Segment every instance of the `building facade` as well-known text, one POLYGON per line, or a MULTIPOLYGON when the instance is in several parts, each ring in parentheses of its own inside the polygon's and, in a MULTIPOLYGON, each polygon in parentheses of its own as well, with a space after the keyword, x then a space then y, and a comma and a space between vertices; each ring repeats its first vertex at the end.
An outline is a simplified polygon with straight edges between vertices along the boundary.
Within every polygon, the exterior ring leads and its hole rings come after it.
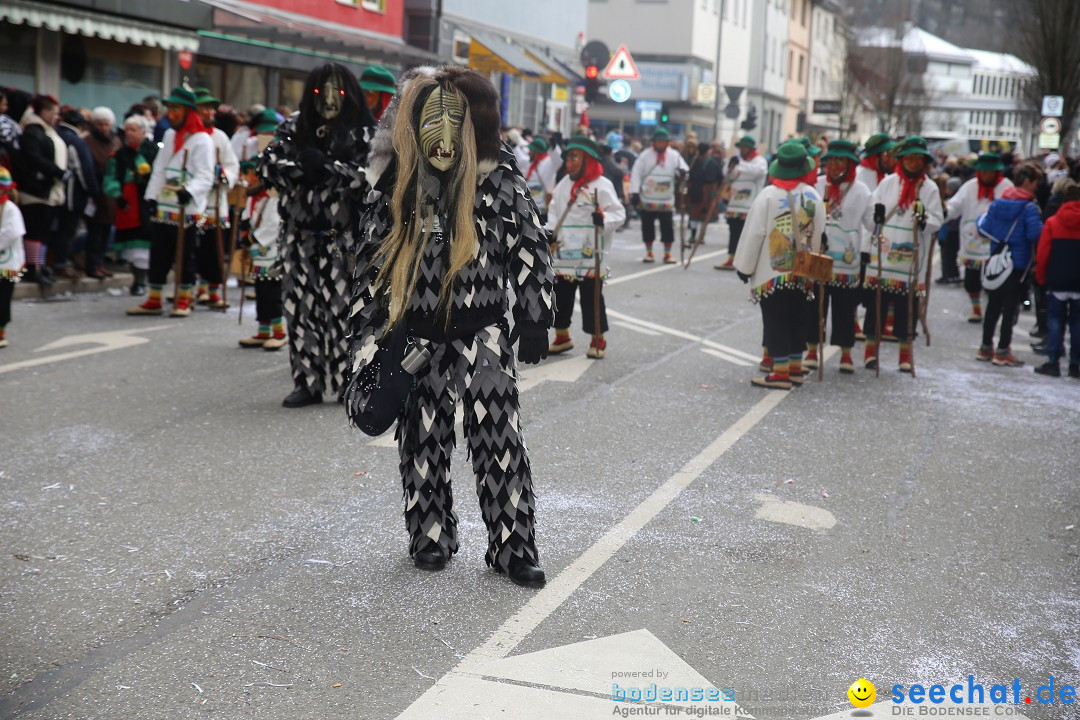
POLYGON ((716 68, 720 44, 721 0, 658 0, 646 3, 635 0, 591 0, 588 4, 588 39, 604 41, 613 54, 623 43, 628 48, 640 74, 640 79, 630 81, 631 95, 627 101, 619 103, 603 98, 589 108, 589 118, 598 134, 614 128, 638 138, 648 138, 655 126, 637 110, 637 100, 661 103, 668 116, 667 127, 674 137, 683 138, 692 132, 702 141, 712 140, 716 133, 718 97, 716 68))
POLYGON ((536 8, 497 0, 406 0, 404 35, 412 45, 429 50, 448 61, 470 66, 487 74, 500 92, 503 125, 571 133, 576 124, 575 92, 581 81, 581 69, 578 55, 585 36, 588 0, 549 0, 536 8))
POLYGON ((792 137, 805 131, 806 125, 807 99, 811 36, 811 0, 788 0, 788 38, 787 42, 785 91, 787 106, 784 117, 784 138, 792 137))
POLYGON ((775 150, 785 137, 784 130, 785 115, 788 109, 786 78, 788 50, 790 0, 755 0, 751 5, 751 34, 749 102, 757 116, 757 127, 750 133, 756 136, 760 148, 770 152, 775 150))

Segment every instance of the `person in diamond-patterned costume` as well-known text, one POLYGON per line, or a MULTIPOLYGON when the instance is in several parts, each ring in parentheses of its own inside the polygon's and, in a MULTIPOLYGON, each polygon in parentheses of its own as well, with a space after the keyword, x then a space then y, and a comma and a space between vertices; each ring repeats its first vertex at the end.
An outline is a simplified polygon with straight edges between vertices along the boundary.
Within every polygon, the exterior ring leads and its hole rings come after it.
POLYGON ((354 197, 364 186, 363 166, 375 124, 354 76, 346 67, 331 62, 310 71, 299 109, 278 128, 277 136, 262 154, 258 171, 264 185, 279 192, 282 224, 279 254, 283 261, 282 286, 294 389, 282 402, 285 407, 295 408, 322 402, 323 392, 343 393, 346 378, 348 347, 346 337, 351 261, 353 257, 359 206, 354 197))
POLYGON ((552 296, 553 278, 547 240, 534 202, 512 154, 499 140, 498 96, 490 82, 474 71, 454 66, 415 68, 401 77, 398 94, 380 121, 366 170, 371 189, 361 227, 350 327, 351 382, 344 401, 350 417, 356 418, 373 398, 358 380, 388 328, 404 324, 411 339, 431 350, 430 362, 415 374, 415 386, 398 419, 397 431, 410 555, 420 569, 440 570, 458 549, 457 522, 449 476, 450 457, 455 443, 454 412, 457 401, 464 403, 464 428, 481 510, 488 532, 487 564, 521 586, 538 587, 545 584, 536 549, 531 468, 521 428, 515 358, 526 363, 538 363, 547 353, 547 329, 553 321, 552 296))

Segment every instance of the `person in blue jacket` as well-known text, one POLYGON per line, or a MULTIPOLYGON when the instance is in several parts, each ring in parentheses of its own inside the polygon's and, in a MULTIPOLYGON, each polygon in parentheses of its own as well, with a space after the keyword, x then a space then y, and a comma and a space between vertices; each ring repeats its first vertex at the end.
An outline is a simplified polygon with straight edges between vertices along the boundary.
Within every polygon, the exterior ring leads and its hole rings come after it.
POLYGON ((1011 353, 1012 330, 1034 260, 1036 246, 1043 227, 1040 210, 1034 194, 1044 177, 1041 169, 1033 164, 1025 164, 1015 170, 1013 176, 1015 187, 1005 190, 1002 197, 992 202, 988 210, 977 221, 978 233, 991 238, 991 253, 999 252, 1002 243, 1006 243, 1013 259, 1013 271, 999 288, 988 292, 988 304, 983 320, 983 334, 982 343, 976 355, 978 361, 989 361, 996 366, 1017 367, 1024 364, 1011 353), (1000 318, 1001 324, 997 348, 993 348, 994 333, 1000 318))

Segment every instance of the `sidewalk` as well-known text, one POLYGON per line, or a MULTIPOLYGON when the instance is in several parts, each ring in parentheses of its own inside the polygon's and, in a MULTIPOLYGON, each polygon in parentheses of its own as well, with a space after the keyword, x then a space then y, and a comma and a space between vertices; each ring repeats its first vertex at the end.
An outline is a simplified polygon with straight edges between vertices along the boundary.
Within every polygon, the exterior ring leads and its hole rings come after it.
POLYGON ((87 293, 102 292, 111 288, 129 288, 134 280, 133 274, 126 272, 116 272, 111 278, 100 280, 95 278, 81 277, 75 280, 57 279, 53 285, 44 289, 44 294, 38 284, 24 281, 16 283, 13 299, 46 298, 67 293, 87 293))

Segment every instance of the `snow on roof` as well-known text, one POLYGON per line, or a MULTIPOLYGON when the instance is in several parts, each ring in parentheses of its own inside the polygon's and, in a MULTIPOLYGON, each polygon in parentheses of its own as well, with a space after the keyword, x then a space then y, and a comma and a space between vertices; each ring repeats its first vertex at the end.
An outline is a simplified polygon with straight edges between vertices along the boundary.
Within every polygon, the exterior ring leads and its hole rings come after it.
POLYGON ((962 64, 973 65, 977 60, 966 50, 952 44, 920 28, 908 25, 901 39, 897 39, 897 29, 874 27, 861 30, 857 33, 858 43, 863 46, 880 47, 895 47, 900 44, 905 53, 915 55, 924 55, 930 59, 962 64))
POLYGON ((972 49, 965 51, 977 60, 975 69, 987 72, 995 72, 1007 74, 1030 75, 1036 74, 1034 68, 1013 55, 972 49))

